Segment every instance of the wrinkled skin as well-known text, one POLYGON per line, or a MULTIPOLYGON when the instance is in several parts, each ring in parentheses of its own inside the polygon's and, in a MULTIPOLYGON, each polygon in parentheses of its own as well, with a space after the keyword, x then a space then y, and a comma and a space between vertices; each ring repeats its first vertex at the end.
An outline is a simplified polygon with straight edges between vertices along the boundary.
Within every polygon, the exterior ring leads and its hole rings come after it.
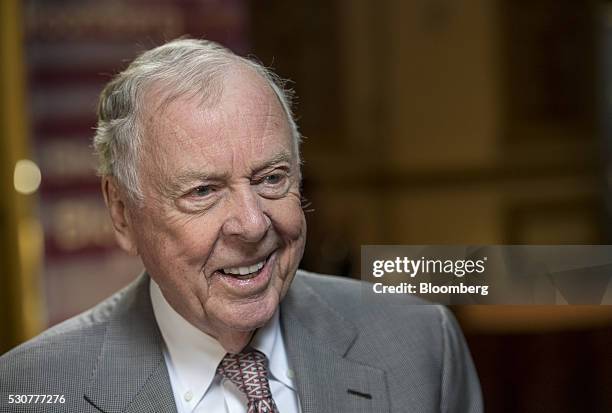
POLYGON ((179 98, 160 109, 160 94, 151 89, 147 97, 148 112, 142 117, 145 132, 138 172, 144 200, 138 206, 127 198, 125 189, 112 177, 103 178, 103 190, 120 247, 140 256, 148 272, 160 287, 166 299, 176 311, 192 324, 215 338, 230 352, 238 352, 247 345, 255 329, 263 325, 271 318, 290 285, 302 256, 305 242, 306 226, 300 200, 300 175, 298 159, 287 118, 276 96, 264 80, 248 68, 236 67, 226 75, 220 100, 212 105, 202 104, 195 98, 179 98), (255 264, 267 259, 260 275, 248 281, 221 273, 221 269, 255 264))

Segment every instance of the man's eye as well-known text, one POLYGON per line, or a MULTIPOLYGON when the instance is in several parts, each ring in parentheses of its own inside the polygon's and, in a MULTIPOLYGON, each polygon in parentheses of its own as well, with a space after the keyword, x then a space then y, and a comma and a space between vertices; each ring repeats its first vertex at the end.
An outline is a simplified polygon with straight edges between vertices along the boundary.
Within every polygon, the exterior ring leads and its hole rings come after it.
POLYGON ((286 172, 278 171, 279 172, 274 172, 264 176, 254 182, 258 187, 259 194, 266 198, 275 199, 283 197, 287 192, 291 184, 289 176, 286 172))
POLYGON ((281 174, 273 174, 269 175, 264 178, 264 182, 267 184, 274 185, 279 183, 282 181, 283 177, 281 174))
POLYGON ((198 197, 204 197, 212 193, 213 191, 212 187, 207 185, 202 185, 204 186, 200 186, 196 187, 192 192, 191 190, 191 195, 198 197))

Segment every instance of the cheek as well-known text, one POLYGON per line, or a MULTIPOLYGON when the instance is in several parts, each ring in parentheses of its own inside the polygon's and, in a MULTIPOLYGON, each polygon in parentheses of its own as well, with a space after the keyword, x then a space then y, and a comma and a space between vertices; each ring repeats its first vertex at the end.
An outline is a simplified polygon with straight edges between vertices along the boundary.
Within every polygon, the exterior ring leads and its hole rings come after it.
POLYGON ((215 240, 215 233, 209 222, 203 223, 195 218, 180 221, 167 218, 163 219, 149 219, 139 226, 141 230, 138 236, 139 240, 138 245, 141 256, 146 265, 151 264, 168 270, 167 272, 175 272, 180 268, 182 272, 189 267, 200 268, 208 257, 215 240))
POLYGON ((286 202, 272 201, 272 204, 269 209, 270 213, 270 217, 276 230, 283 239, 290 242, 304 238, 306 229, 305 217, 304 216, 299 199, 295 199, 292 197, 291 199, 287 199, 286 202))

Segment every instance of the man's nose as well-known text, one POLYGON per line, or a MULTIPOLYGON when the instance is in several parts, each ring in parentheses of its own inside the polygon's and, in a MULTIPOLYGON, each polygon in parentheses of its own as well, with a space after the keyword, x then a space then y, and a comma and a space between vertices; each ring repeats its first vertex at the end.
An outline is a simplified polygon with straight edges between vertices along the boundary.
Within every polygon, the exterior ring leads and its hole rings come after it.
POLYGON ((233 191, 227 210, 228 214, 226 219, 222 228, 225 235, 236 237, 244 241, 253 243, 261 240, 266 234, 271 225, 271 220, 262 207, 261 198, 250 188, 241 188, 233 191))

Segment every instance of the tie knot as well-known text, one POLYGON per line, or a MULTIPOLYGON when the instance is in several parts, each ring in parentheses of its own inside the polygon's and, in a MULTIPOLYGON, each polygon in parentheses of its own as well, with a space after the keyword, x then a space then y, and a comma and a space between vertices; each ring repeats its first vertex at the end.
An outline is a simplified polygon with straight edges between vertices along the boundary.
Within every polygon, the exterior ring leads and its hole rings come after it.
POLYGON ((242 392, 246 395, 249 404, 249 408, 257 406, 255 410, 248 410, 259 412, 276 412, 269 385, 268 378, 267 359, 265 355, 257 350, 252 349, 235 354, 227 353, 217 368, 217 373, 231 381, 242 392))

